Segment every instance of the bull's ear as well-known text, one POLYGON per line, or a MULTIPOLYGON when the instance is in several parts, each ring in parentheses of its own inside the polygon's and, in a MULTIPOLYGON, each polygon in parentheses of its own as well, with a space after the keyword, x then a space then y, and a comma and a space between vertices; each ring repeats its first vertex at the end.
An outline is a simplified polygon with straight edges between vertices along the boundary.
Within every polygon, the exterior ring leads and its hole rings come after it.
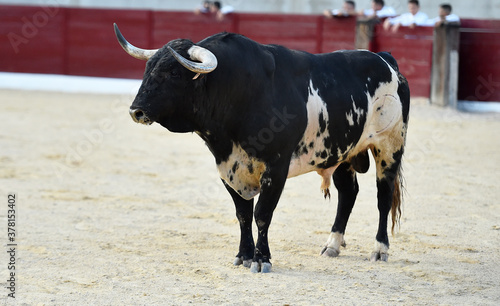
POLYGON ((209 73, 216 69, 218 63, 215 55, 207 49, 194 45, 187 51, 193 61, 187 59, 182 56, 169 46, 167 48, 178 62, 183 66, 189 70, 198 74, 193 78, 196 79, 199 74, 204 74, 209 73), (194 62, 198 60, 200 62, 194 62))
POLYGON ((135 58, 143 60, 147 60, 153 56, 158 50, 159 49, 152 50, 142 49, 134 46, 127 41, 121 33, 116 23, 114 23, 114 31, 119 43, 124 50, 130 55, 135 58))

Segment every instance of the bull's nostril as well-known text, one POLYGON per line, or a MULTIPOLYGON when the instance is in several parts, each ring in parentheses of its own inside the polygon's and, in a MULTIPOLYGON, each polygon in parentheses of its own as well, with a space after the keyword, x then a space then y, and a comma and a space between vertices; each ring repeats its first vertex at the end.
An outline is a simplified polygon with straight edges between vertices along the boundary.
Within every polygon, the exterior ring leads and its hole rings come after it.
POLYGON ((144 117, 144 113, 140 110, 138 110, 134 112, 134 115, 137 120, 142 119, 140 118, 144 117))
POLYGON ((135 122, 139 122, 140 118, 144 116, 144 114, 142 110, 138 109, 130 109, 129 112, 132 118, 135 122))
POLYGON ((148 124, 148 125, 152 123, 151 121, 144 112, 140 109, 130 109, 129 112, 132 118, 135 122, 144 124, 148 124))

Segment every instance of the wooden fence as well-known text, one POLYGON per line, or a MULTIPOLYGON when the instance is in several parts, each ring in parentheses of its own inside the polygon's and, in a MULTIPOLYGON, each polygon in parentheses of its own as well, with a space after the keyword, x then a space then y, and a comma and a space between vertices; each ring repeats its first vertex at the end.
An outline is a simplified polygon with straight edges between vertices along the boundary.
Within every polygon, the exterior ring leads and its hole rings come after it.
MULTIPOLYGON (((128 56, 117 44, 112 25, 116 22, 129 41, 142 48, 158 48, 175 38, 187 38, 197 42, 210 35, 224 31, 240 33, 261 43, 273 43, 313 53, 319 53, 355 48, 357 22, 355 18, 341 18, 327 19, 322 16, 312 15, 262 14, 235 13, 229 15, 222 21, 217 21, 212 15, 195 15, 189 12, 139 10, 91 9, 56 7, 16 6, 2 5, 0 9, 0 71, 61 74, 126 78, 142 78, 145 64, 128 56)), ((500 21, 464 20, 461 35, 458 98, 483 101, 500 101, 500 21)), ((385 32, 378 23, 373 28, 369 49, 375 52, 388 51, 397 59, 402 72, 409 80, 412 96, 429 97, 432 61, 433 29, 429 27, 413 29, 402 28, 397 33, 385 32)))

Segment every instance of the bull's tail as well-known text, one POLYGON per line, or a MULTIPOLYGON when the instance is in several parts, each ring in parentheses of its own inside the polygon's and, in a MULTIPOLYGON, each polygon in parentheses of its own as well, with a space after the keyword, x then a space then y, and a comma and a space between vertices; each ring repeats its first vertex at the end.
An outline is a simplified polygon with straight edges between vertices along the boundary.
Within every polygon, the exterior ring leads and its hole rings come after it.
POLYGON ((395 183, 392 202, 391 210, 392 224, 391 232, 394 236, 394 230, 396 225, 400 226, 401 210, 402 203, 403 199, 404 185, 404 178, 403 178, 401 166, 400 166, 396 175, 394 182, 395 183))
POLYGON ((390 52, 378 52, 377 54, 381 57, 388 63, 397 71, 399 71, 399 67, 396 60, 391 54, 390 52))

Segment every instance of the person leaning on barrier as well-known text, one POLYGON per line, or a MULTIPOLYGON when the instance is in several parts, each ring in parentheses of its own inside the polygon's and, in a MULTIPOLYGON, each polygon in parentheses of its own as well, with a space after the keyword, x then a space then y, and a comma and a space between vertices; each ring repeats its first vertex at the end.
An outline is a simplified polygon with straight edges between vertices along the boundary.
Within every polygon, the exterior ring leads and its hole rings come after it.
POLYGON ((195 8, 194 13, 197 15, 208 13, 210 12, 210 8, 212 3, 210 2, 212 1, 202 1, 202 4, 195 8))
POLYGON ((371 4, 371 8, 363 10, 358 13, 358 16, 363 17, 367 19, 379 19, 396 16, 397 15, 395 9, 389 6, 386 6, 383 0, 373 0, 371 4))
POLYGON ((215 1, 211 3, 210 10, 211 13, 215 14, 217 20, 221 21, 223 20, 225 15, 230 13, 234 12, 234 8, 231 6, 222 6, 221 2, 219 1, 215 1))
POLYGON ((408 12, 396 17, 386 19, 383 25, 384 29, 388 30, 392 27, 392 32, 397 32, 400 26, 406 26, 410 28, 414 28, 418 26, 426 26, 428 22, 428 16, 424 13, 420 11, 420 6, 418 0, 409 0, 408 3, 408 12))
POLYGON ((343 17, 356 16, 357 14, 355 8, 355 2, 350 0, 346 1, 345 0, 341 9, 332 9, 334 10, 328 9, 324 10, 323 15, 328 18, 337 17, 343 17))
POLYGON ((456 15, 451 13, 452 11, 452 6, 449 4, 441 4, 439 8, 438 16, 434 18, 428 20, 427 23, 428 26, 433 26, 437 27, 448 24, 460 24, 460 20, 459 16, 456 15))

